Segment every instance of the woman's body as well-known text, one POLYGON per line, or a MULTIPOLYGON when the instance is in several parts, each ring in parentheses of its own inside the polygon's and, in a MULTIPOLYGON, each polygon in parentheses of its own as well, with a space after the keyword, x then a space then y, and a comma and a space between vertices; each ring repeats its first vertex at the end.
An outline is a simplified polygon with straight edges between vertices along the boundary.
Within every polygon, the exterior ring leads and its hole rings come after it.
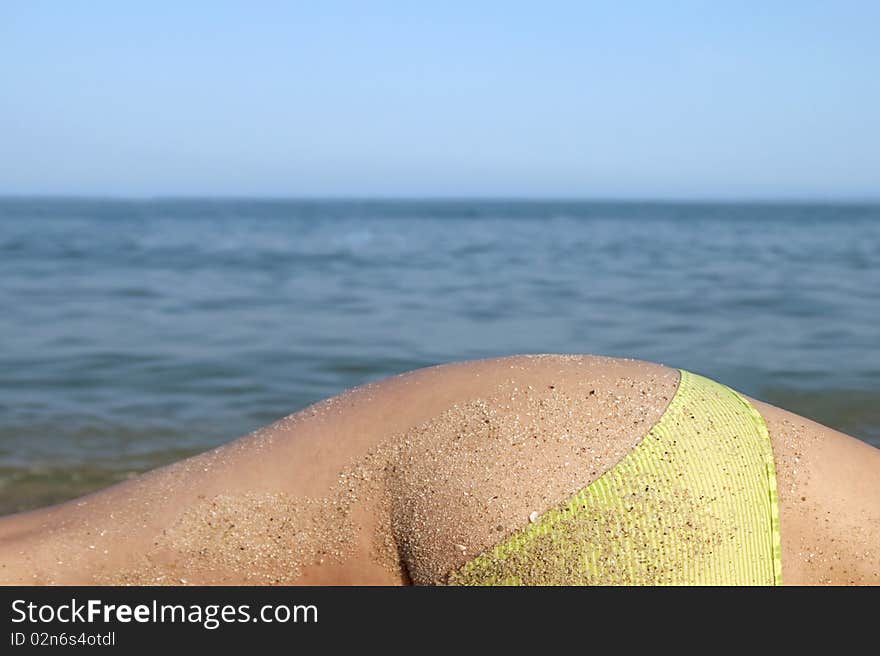
MULTIPOLYGON (((444 577, 598 478, 630 452, 662 415, 678 386, 679 371, 650 363, 585 356, 524 356, 427 368, 362 387, 319 404, 232 443, 64 505, 0 519, 0 581, 8 583, 376 584, 433 583, 444 577)), ((778 482, 783 579, 787 583, 880 583, 880 452, 862 442, 772 406, 752 400, 769 428, 778 482)))

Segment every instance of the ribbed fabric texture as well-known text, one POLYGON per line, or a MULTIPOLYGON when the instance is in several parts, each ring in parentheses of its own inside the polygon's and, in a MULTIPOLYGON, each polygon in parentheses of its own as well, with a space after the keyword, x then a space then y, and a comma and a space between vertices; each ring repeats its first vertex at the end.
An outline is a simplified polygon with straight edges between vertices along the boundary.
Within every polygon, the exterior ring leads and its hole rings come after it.
POLYGON ((775 467, 768 431, 761 415, 745 398, 727 387, 683 370, 677 392, 659 421, 622 461, 562 505, 547 512, 501 544, 475 558, 449 577, 450 585, 781 585, 781 555, 775 467))

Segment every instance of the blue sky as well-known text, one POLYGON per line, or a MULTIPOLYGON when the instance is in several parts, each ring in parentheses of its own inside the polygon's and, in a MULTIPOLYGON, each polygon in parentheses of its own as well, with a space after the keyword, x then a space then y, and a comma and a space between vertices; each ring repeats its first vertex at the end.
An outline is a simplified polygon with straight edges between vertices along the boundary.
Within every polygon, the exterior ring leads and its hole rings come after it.
POLYGON ((557 196, 595 198, 880 198, 880 3, 874 2, 421 2, 84 2, 5 0, 0 7, 0 194, 280 196, 557 196))

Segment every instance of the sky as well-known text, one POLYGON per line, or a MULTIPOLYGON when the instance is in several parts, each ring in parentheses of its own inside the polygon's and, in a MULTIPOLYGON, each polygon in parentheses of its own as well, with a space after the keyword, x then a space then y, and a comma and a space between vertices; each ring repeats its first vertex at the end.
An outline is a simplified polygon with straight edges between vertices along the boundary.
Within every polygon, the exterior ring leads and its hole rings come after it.
POLYGON ((467 1, 376 2, 164 1, 137 2, 4 0, 0 2, 0 195, 363 197, 508 197, 740 199, 880 199, 880 2, 673 2, 495 2, 467 1))

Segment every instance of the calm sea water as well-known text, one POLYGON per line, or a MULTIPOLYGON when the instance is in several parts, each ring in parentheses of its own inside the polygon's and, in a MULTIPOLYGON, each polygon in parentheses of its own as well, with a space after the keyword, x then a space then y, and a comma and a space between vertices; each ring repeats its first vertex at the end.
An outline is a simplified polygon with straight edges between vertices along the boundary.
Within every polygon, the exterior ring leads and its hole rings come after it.
POLYGON ((644 204, 533 202, 70 201, 0 200, 0 511, 26 508, 66 498, 228 440, 343 389, 417 367, 448 361, 525 352, 582 352, 642 358, 691 369, 880 446, 880 206, 644 204))

